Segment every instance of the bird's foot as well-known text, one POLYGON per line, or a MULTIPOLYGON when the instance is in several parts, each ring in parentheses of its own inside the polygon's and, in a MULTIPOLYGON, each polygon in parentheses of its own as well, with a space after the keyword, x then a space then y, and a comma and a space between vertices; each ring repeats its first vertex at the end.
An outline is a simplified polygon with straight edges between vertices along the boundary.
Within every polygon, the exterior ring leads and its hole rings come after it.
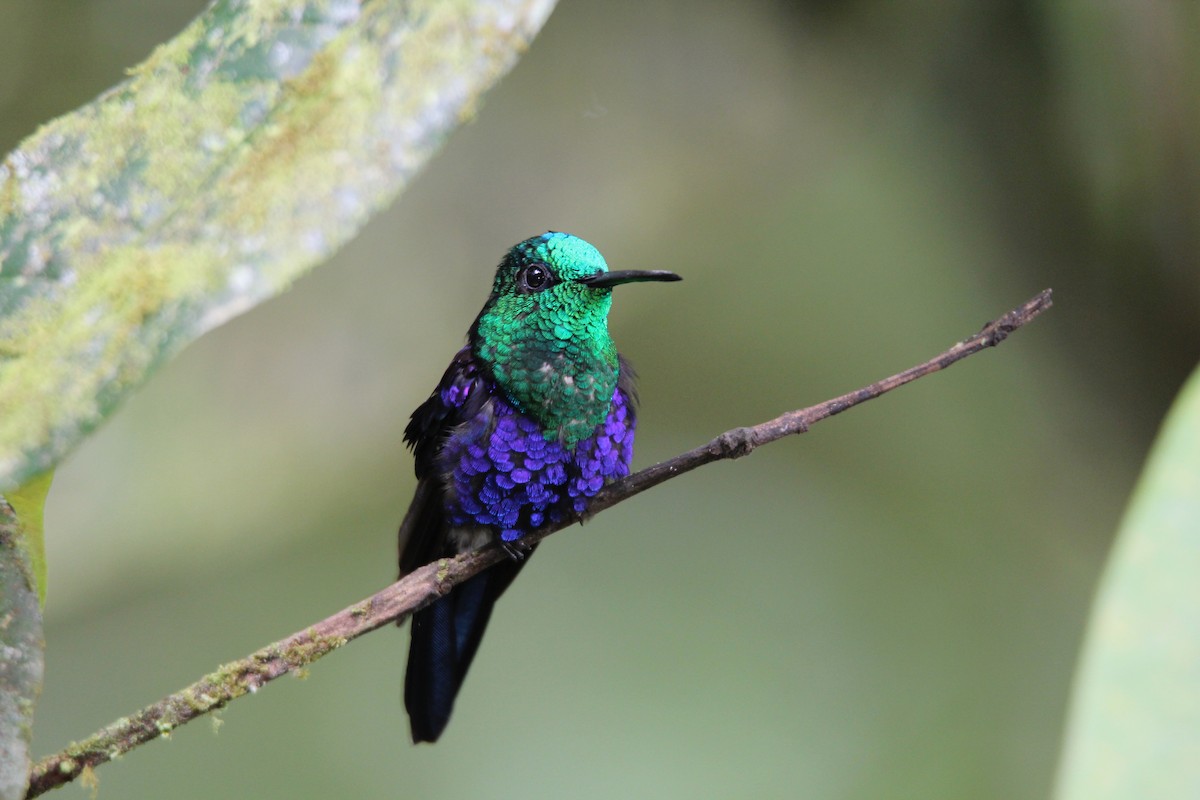
POLYGON ((515 562, 523 562, 526 556, 525 550, 518 540, 512 541, 500 541, 500 547, 509 558, 515 562))

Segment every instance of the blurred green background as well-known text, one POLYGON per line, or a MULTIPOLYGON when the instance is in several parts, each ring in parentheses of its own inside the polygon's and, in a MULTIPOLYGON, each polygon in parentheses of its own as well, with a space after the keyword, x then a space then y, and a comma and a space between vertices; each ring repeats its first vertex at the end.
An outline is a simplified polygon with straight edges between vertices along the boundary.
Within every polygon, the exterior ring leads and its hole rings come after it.
MULTIPOLYGON (((445 737, 436 747, 411 747, 399 693, 407 632, 381 631, 224 712, 218 733, 204 720, 98 770, 104 797, 585 797, 1040 798, 1050 792, 1069 687, 1092 592, 1120 514, 1160 418, 1200 351, 1200 7, 1188 2, 900 2, 592 3, 564 0, 525 58, 402 196, 349 247, 286 294, 199 341, 163 370, 61 467, 48 504, 47 678, 37 717, 35 751, 44 755, 242 655, 370 594, 394 578, 394 531, 412 492, 411 458, 400 444, 408 414, 430 391, 486 295, 494 266, 509 244, 546 229, 570 230, 597 244, 614 268, 673 268, 686 282, 618 291, 612 333, 642 374, 638 465, 660 460, 720 432, 846 391, 930 356, 1046 286, 1056 289, 1056 309, 1000 348, 733 464, 705 467, 550 540, 500 606, 445 737)), ((0 30, 0 150, 7 152, 40 123, 92 99, 202 9, 200 1, 4 1, 0 30)))

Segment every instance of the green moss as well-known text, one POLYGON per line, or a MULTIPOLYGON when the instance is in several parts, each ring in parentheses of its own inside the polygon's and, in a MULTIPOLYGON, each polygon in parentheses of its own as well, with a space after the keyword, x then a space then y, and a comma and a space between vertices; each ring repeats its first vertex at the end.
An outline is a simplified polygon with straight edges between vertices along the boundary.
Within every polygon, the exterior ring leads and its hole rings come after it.
POLYGON ((153 250, 136 247, 115 248, 104 254, 103 263, 83 272, 65 301, 51 297, 39 298, 28 304, 19 314, 0 323, 0 334, 14 352, 37 356, 10 360, 0 368, 6 391, 0 399, 0 439, 29 449, 50 437, 54 424, 65 415, 82 428, 91 428, 101 415, 95 386, 109 381, 130 385, 139 379, 156 355, 155 344, 146 335, 156 319, 169 324, 164 318, 210 285, 213 279, 205 267, 210 256, 204 249, 175 246, 153 250), (44 403, 46 397, 55 397, 55 404, 44 403))
POLYGON ((309 664, 324 655, 344 645, 347 641, 344 637, 328 636, 320 636, 308 641, 301 642, 283 651, 279 657, 293 669, 309 664))

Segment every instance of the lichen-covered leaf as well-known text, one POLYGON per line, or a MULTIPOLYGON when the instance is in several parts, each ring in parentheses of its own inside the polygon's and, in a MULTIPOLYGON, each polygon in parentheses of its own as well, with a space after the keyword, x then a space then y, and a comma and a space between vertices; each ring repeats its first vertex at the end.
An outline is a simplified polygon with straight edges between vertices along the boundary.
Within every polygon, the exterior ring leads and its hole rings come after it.
POLYGON ((1179 396, 1158 437, 1123 522, 1098 593, 1076 682, 1059 776, 1058 800, 1191 800, 1200 796, 1200 369, 1179 396))
POLYGON ((131 77, 89 104, 44 126, 0 163, 0 492, 50 468, 158 364, 200 334, 276 293, 355 234, 372 213, 391 200, 453 127, 470 114, 479 95, 511 67, 549 14, 554 0, 216 0, 197 20, 131 72, 131 77))
POLYGON ((25 796, 28 779, 30 738, 34 707, 42 685, 44 643, 40 607, 25 548, 21 542, 20 522, 12 507, 0 497, 0 800, 19 800, 25 796))

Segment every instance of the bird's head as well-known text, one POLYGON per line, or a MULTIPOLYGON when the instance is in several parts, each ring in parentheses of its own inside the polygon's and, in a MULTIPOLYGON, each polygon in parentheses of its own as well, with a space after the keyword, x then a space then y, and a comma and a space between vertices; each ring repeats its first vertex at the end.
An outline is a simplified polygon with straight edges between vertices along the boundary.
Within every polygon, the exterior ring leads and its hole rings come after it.
POLYGON ((551 348, 570 349, 572 344, 587 347, 604 343, 608 337, 608 311, 612 306, 612 289, 616 284, 640 281, 679 281, 676 273, 663 270, 644 271, 640 270, 610 271, 600 251, 577 236, 552 231, 523 241, 512 247, 498 267, 492 293, 480 315, 480 322, 487 330, 501 338, 544 340, 551 348))
MULTIPOLYGON (((470 332, 473 351, 488 365, 501 386, 521 409, 541 417, 557 416, 556 405, 582 403, 606 410, 616 380, 617 354, 606 324, 614 286, 628 282, 680 280, 680 276, 668 271, 610 271, 601 253, 586 241, 566 233, 550 232, 522 241, 509 250, 498 267, 491 294, 470 332)), ((588 411, 588 421, 597 412, 588 411)))

